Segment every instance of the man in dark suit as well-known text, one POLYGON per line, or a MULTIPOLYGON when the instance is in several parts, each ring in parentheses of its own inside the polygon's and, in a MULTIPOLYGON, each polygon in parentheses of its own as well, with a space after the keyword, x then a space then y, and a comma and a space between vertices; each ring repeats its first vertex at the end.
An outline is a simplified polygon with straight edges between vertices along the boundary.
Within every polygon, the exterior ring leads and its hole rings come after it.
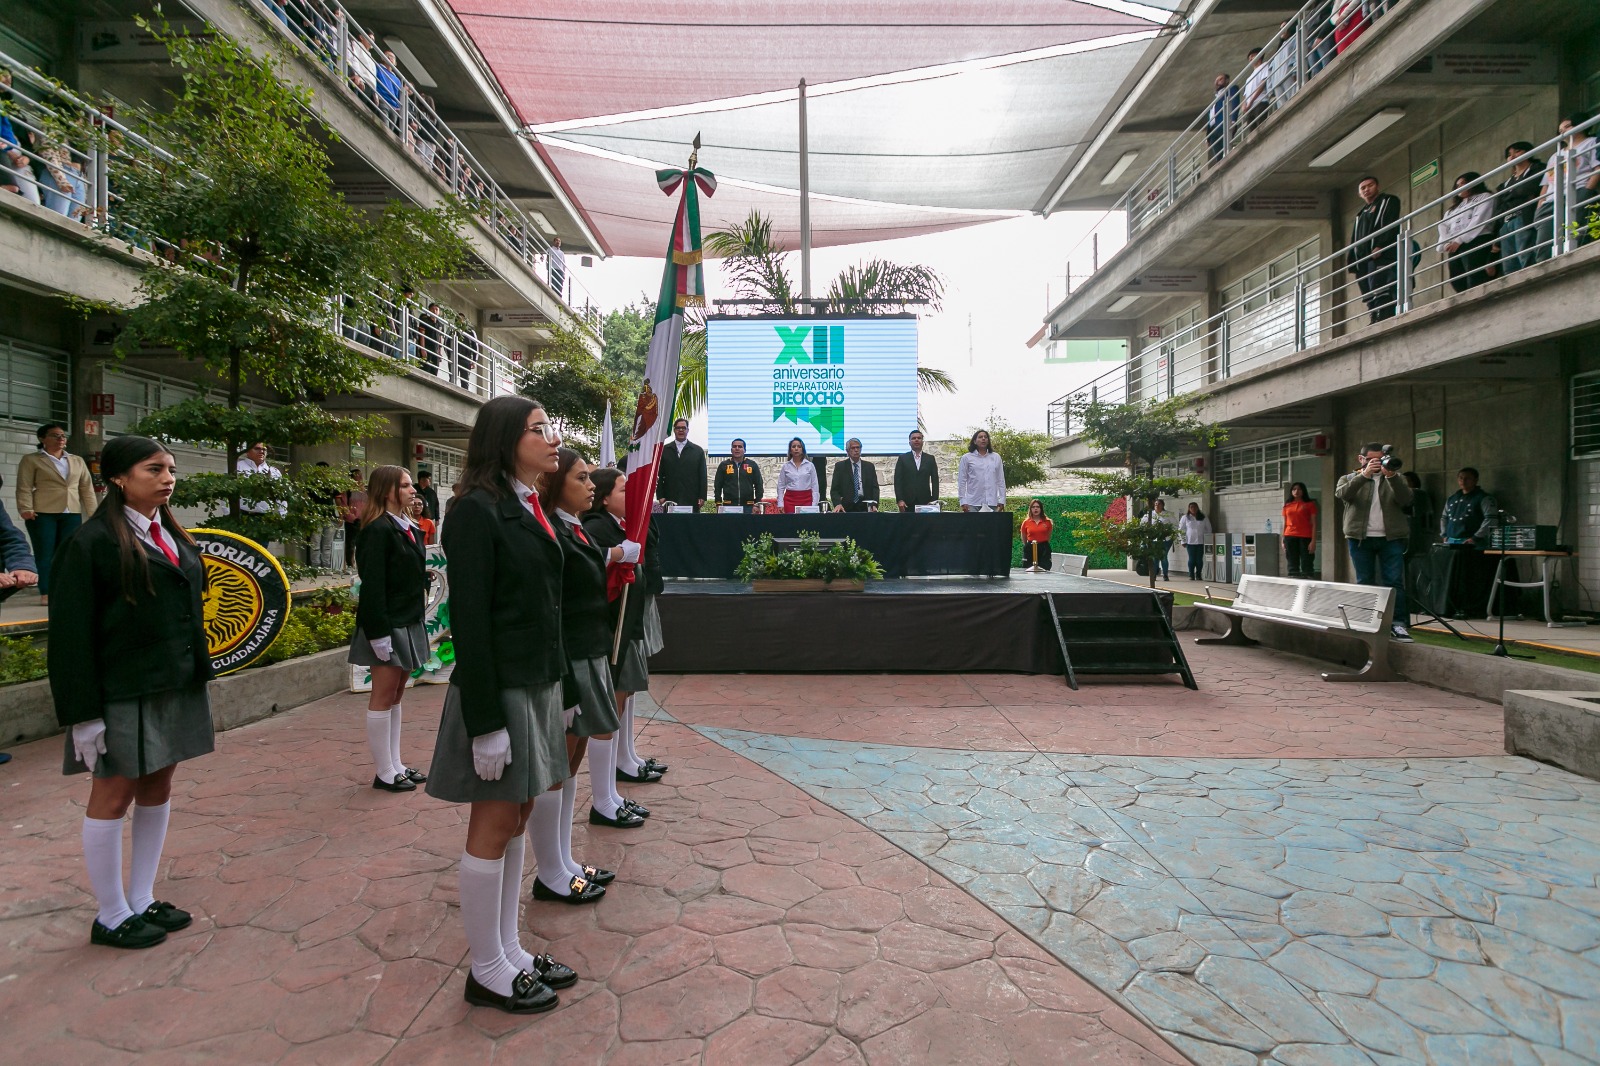
POLYGON ((416 479, 416 495, 424 501, 426 516, 437 522, 441 516, 438 494, 432 483, 431 472, 424 470, 418 472, 416 479))
POLYGON ((1214 163, 1220 160, 1238 140, 1241 97, 1240 87, 1230 84, 1230 75, 1225 72, 1217 75, 1214 81, 1214 98, 1206 114, 1205 124, 1210 160, 1214 163))
POLYGON ((687 440, 688 421, 680 417, 673 424, 673 439, 667 442, 663 448, 657 486, 657 498, 664 502, 698 509, 705 504, 707 491, 707 457, 703 448, 687 440))
POLYGON ((756 462, 747 458, 745 441, 736 438, 730 444, 730 458, 719 463, 714 480, 714 498, 719 505, 725 504, 743 507, 747 510, 764 495, 761 470, 756 462))
POLYGON ((913 430, 909 435, 910 450, 897 458, 894 474, 894 491, 899 510, 903 512, 914 510, 916 506, 937 503, 939 496, 939 474, 935 458, 923 452, 924 436, 920 430, 913 430))
POLYGON ((847 458, 834 464, 830 495, 834 512, 863 512, 868 510, 868 501, 876 502, 879 498, 879 488, 875 465, 861 459, 862 445, 859 439, 851 438, 846 444, 847 458))
POLYGON ((1355 275, 1363 300, 1371 312, 1371 322, 1376 323, 1395 316, 1398 255, 1397 245, 1398 235, 1397 224, 1401 214, 1401 203, 1395 195, 1382 193, 1376 177, 1366 176, 1358 184, 1358 192, 1365 204, 1356 216, 1347 263, 1347 270, 1355 275))

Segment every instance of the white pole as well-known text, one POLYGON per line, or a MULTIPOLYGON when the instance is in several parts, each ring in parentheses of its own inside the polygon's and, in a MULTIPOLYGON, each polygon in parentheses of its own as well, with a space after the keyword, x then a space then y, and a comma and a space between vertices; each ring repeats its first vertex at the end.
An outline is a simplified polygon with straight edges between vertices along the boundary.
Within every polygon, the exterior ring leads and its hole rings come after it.
POLYGON ((807 119, 807 96, 805 80, 801 78, 798 89, 799 152, 800 223, 801 233, 801 298, 803 314, 811 314, 811 235, 809 197, 809 161, 807 119))

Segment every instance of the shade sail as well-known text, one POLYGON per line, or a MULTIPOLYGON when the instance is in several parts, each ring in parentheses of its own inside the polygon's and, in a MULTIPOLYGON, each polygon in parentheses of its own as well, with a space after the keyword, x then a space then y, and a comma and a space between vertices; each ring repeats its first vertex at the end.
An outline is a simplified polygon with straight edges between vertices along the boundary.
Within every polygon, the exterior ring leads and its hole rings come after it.
POLYGON ((807 79, 814 244, 826 246, 969 225, 1029 209, 1083 141, 1116 92, 1186 0, 930 0, 819 0, 806 4, 701 0, 448 0, 522 121, 613 254, 660 255, 662 221, 671 216, 650 172, 660 165, 682 166, 695 133, 704 139, 700 160, 725 182, 707 208, 720 219, 735 222, 755 206, 771 216, 779 233, 798 233, 797 82, 807 79))

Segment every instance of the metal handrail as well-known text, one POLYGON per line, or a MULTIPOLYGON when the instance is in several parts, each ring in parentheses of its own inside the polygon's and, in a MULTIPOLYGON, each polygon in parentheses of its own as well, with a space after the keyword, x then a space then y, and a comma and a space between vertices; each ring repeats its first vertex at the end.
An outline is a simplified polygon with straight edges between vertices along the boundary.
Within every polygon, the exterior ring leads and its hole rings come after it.
MULTIPOLYGON (((0 66, 10 73, 17 88, 32 87, 39 99, 15 91, 4 114, 14 139, 0 145, 0 196, 13 195, 56 212, 89 228, 194 270, 215 271, 216 264, 205 248, 180 248, 136 229, 123 216, 116 177, 131 168, 178 163, 174 156, 100 110, 0 51, 0 66), (30 164, 35 156, 43 163, 43 177, 30 164)), ((341 303, 322 317, 336 331, 375 355, 410 360, 420 369, 485 399, 515 390, 516 365, 506 348, 379 286, 372 293, 392 327, 392 334, 379 325, 355 326, 343 319, 341 303), (395 339, 421 336, 427 340, 419 360, 414 344, 395 339)))
POLYGON ((1548 162, 1516 178, 1516 159, 1484 172, 1474 184, 1486 189, 1463 206, 1454 190, 1403 215, 1389 228, 1239 294, 1215 314, 1145 348, 1121 365, 1047 405, 1047 426, 1053 440, 1072 436, 1072 406, 1097 401, 1116 403, 1166 398, 1210 386, 1275 360, 1330 341, 1357 317, 1367 313, 1374 322, 1408 314, 1420 305, 1472 290, 1491 276, 1503 276, 1572 251, 1585 242, 1579 210, 1600 209, 1600 196, 1581 197, 1577 181, 1582 161, 1567 144, 1600 131, 1600 115, 1534 147, 1524 155, 1548 162), (1496 194, 1513 179, 1541 183, 1538 199, 1513 206, 1496 194), (1475 229, 1480 232, 1464 243, 1452 239, 1475 229))
POLYGON ((359 24, 337 0, 255 0, 271 21, 289 38, 329 69, 440 186, 462 199, 472 212, 547 286, 577 319, 598 335, 602 319, 594 299, 566 266, 564 253, 555 250, 533 222, 492 177, 461 140, 438 116, 429 98, 400 71, 392 56, 377 47, 374 35, 359 24))

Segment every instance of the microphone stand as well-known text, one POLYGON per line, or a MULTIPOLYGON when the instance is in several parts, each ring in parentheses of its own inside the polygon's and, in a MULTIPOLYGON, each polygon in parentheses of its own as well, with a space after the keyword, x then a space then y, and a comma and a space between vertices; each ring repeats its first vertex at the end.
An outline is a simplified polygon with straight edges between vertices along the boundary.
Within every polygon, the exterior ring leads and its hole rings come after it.
MULTIPOLYGON (((1504 598, 1507 586, 1503 582, 1503 573, 1505 565, 1509 558, 1504 531, 1507 514, 1502 508, 1495 511, 1496 531, 1500 532, 1501 548, 1494 581, 1491 587, 1492 596, 1497 589, 1500 600, 1497 613, 1498 625, 1498 636, 1496 646, 1491 650, 1490 655, 1506 658, 1533 659, 1534 655, 1509 652, 1504 639, 1505 609, 1504 598)), ((1508 516, 1514 520, 1516 516, 1508 516)))

